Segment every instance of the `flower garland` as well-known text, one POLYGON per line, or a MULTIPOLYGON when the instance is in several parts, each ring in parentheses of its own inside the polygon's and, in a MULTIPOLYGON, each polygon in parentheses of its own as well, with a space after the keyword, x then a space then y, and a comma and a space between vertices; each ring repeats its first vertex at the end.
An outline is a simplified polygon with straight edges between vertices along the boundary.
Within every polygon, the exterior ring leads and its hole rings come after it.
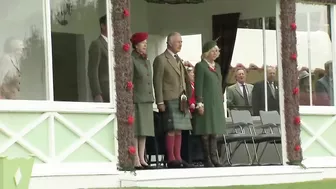
POLYGON ((302 153, 300 137, 300 126, 301 122, 299 112, 299 100, 298 75, 297 52, 296 41, 297 43, 296 34, 296 29, 297 27, 295 22, 296 10, 296 0, 280 0, 280 7, 281 11, 280 15, 281 23, 281 39, 282 37, 281 46, 283 77, 284 101, 284 107, 286 139, 287 154, 288 164, 295 165, 302 165, 302 153))
POLYGON ((134 119, 133 114, 134 114, 133 97, 132 68, 129 38, 131 33, 130 28, 130 14, 129 10, 130 6, 130 0, 111 0, 112 6, 112 21, 114 42, 115 64, 114 68, 116 81, 116 96, 117 110, 118 132, 118 168, 124 171, 135 171, 133 161, 136 153, 136 149, 132 143, 134 137, 133 128, 134 119))

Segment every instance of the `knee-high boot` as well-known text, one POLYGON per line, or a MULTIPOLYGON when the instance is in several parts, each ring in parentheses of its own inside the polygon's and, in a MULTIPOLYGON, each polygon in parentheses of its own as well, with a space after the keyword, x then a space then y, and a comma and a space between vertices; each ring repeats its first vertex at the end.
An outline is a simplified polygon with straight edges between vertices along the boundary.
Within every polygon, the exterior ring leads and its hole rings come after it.
POLYGON ((213 163, 211 162, 210 155, 210 149, 209 140, 208 136, 201 136, 202 145, 203 155, 203 161, 204 167, 214 167, 213 163))
POLYGON ((210 157, 211 161, 215 167, 221 167, 224 166, 220 163, 218 155, 217 142, 217 140, 216 135, 211 135, 210 137, 209 135, 210 151, 210 157))

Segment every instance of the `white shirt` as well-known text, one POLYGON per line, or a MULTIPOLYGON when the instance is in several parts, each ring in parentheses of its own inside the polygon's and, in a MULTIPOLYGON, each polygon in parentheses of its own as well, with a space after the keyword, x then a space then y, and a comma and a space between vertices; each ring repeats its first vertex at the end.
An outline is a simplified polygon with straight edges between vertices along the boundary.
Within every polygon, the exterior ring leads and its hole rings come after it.
POLYGON ((108 38, 102 34, 101 35, 108 44, 108 38))
POLYGON ((214 69, 215 67, 215 62, 211 63, 205 59, 203 60, 206 61, 210 67, 214 69))
POLYGON ((171 50, 167 49, 167 50, 174 58, 176 57, 174 56, 178 54, 174 54, 171 50))
POLYGON ((245 85, 245 89, 248 96, 249 92, 247 86, 247 84, 245 83, 242 84, 238 82, 236 83, 238 84, 240 89, 242 93, 243 94, 244 94, 244 90, 243 85, 245 85))
POLYGON ((274 89, 277 89, 277 87, 276 87, 274 82, 267 81, 267 82, 270 86, 271 87, 274 89))

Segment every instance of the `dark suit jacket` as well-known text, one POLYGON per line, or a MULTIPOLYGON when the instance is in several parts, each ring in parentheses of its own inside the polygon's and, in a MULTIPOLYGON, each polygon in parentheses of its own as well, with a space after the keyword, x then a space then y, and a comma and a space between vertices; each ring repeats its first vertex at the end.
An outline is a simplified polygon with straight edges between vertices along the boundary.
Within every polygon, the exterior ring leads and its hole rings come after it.
POLYGON ((334 104, 333 89, 333 81, 329 79, 329 76, 325 76, 323 77, 317 81, 316 85, 315 90, 318 95, 328 95, 329 99, 330 99, 330 105, 332 105, 334 104))
MULTIPOLYGON (((265 86, 264 81, 260 81, 255 84, 252 91, 252 101, 253 115, 258 116, 259 116, 259 111, 261 110, 265 110, 265 90, 264 92, 265 86)), ((279 96, 278 83, 276 82, 274 82, 275 91, 275 95, 274 97, 269 86, 267 83, 267 87, 268 111, 270 111, 274 110, 279 111, 279 96)))
POLYGON ((152 72, 150 61, 145 59, 139 55, 139 54, 134 51, 133 50, 132 55, 133 71, 132 78, 134 86, 133 93, 133 99, 134 103, 153 103, 154 101, 153 91, 152 72))
POLYGON ((108 45, 104 38, 100 36, 95 40, 91 43, 89 50, 88 74, 92 95, 94 97, 97 95, 102 95, 103 97, 104 102, 110 101, 109 100, 109 76, 108 55, 108 45))
POLYGON ((155 93, 156 103, 161 103, 165 101, 178 99, 183 91, 184 89, 187 95, 190 99, 192 91, 186 69, 182 63, 183 62, 177 62, 175 58, 166 50, 166 51, 155 58, 153 65, 153 81, 155 93))

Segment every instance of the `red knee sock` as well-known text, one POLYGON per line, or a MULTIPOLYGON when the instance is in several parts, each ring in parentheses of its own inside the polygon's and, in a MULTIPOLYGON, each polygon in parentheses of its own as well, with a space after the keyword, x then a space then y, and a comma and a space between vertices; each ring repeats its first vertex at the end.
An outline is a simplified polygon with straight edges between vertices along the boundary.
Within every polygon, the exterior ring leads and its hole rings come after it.
POLYGON ((166 151, 168 159, 168 161, 173 161, 175 160, 174 151, 174 144, 175 136, 173 135, 168 135, 167 133, 166 138, 166 151))
POLYGON ((175 140, 174 149, 174 153, 176 160, 180 161, 182 160, 181 155, 181 148, 182 138, 181 134, 177 134, 179 135, 175 135, 175 140))

